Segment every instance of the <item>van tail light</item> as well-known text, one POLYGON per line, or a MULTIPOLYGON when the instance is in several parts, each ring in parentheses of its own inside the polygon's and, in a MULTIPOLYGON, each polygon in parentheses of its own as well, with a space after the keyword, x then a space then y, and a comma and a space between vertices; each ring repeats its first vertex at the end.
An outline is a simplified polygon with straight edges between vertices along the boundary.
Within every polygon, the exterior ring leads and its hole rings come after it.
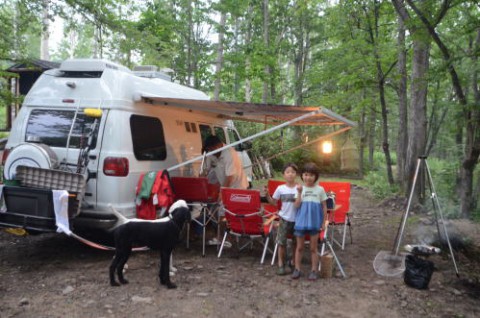
POLYGON ((103 173, 108 176, 113 176, 120 177, 127 176, 129 172, 129 162, 127 158, 121 157, 108 157, 104 159, 103 169, 103 173))
POLYGON ((5 165, 6 161, 11 149, 4 149, 3 152, 1 164, 3 166, 5 165))

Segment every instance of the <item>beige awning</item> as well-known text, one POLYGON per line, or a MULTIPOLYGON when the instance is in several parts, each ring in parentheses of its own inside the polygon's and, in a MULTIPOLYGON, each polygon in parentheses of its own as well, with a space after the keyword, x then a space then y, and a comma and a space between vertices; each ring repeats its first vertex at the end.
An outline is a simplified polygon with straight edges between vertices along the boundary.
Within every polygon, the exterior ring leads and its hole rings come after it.
MULTIPOLYGON (((208 153, 196 157, 168 168, 171 171, 196 161, 203 160, 207 157, 219 152, 226 148, 233 147, 246 141, 250 141, 279 129, 292 125, 301 126, 335 126, 336 131, 325 135, 324 137, 331 136, 344 132, 356 126, 355 123, 323 107, 312 107, 281 105, 264 104, 202 100, 156 97, 158 96, 146 96, 141 93, 141 98, 147 103, 160 106, 181 108, 191 111, 205 112, 213 114, 219 118, 259 123, 272 126, 260 132, 224 146, 208 153)), ((322 139, 321 135, 317 140, 317 141, 322 139)))
POLYGON ((212 113, 221 118, 260 123, 271 125, 277 125, 281 123, 290 122, 289 125, 297 125, 344 126, 355 127, 355 123, 323 107, 312 107, 281 105, 251 103, 237 102, 231 102, 204 100, 197 100, 146 96, 142 96, 143 100, 147 103, 155 105, 184 108, 193 111, 198 111, 212 113), (301 118, 300 120, 294 120, 301 118))

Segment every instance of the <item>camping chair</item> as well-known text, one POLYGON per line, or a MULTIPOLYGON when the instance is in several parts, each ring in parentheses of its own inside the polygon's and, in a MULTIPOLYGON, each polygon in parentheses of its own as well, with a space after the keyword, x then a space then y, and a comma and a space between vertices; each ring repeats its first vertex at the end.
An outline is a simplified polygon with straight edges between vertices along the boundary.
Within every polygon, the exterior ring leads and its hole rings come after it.
POLYGON ((248 246, 253 247, 253 241, 257 240, 264 246, 260 263, 263 264, 269 246, 270 234, 274 222, 265 222, 264 213, 260 200, 260 192, 257 190, 250 190, 227 188, 222 188, 221 193, 222 201, 224 206, 226 222, 226 227, 217 258, 221 257, 227 236, 231 235, 236 238, 238 251, 240 251, 248 246), (240 246, 240 239, 246 239, 248 242, 240 246))
MULTIPOLYGON (((205 256, 206 236, 206 226, 211 222, 217 223, 216 214, 214 208, 218 199, 219 187, 220 186, 208 183, 208 179, 204 177, 171 177, 176 199, 182 199, 186 201, 190 208, 193 208, 197 212, 192 214, 192 221, 202 227, 202 255, 205 256)), ((186 240, 187 248, 189 248, 190 232, 190 224, 188 224, 187 231, 187 236, 186 240)))
MULTIPOLYGON (((276 207, 275 205, 268 204, 264 205, 264 209, 266 210, 266 213, 270 213, 271 216, 275 215, 276 216, 275 221, 279 220, 278 219, 278 212, 280 211, 281 207, 281 201, 279 200, 278 199, 276 207)), ((278 186, 285 184, 285 181, 281 180, 277 180, 269 179, 267 185, 267 190, 271 197, 272 197, 278 186)), ((278 245, 275 240, 275 242, 274 249, 272 255, 271 265, 274 265, 276 256, 278 249, 278 245)), ((290 237, 287 239, 292 240, 293 238, 294 237, 290 237)), ((275 224, 274 227, 275 229, 275 224)))
POLYGON ((320 186, 324 188, 326 192, 331 192, 335 193, 335 208, 331 212, 329 218, 330 225, 332 226, 331 235, 331 239, 340 246, 343 250, 345 246, 347 227, 348 226, 351 242, 353 245, 353 239, 352 235, 350 217, 349 218, 350 210, 350 183, 346 182, 320 182, 320 186), (334 234, 335 228, 342 228, 342 239, 341 244, 334 239, 334 234))
MULTIPOLYGON (((270 222, 277 221, 278 219, 278 212, 280 211, 281 207, 281 202, 282 201, 278 200, 276 205, 273 205, 269 203, 264 203, 263 206, 265 216, 268 218, 270 222)), ((268 180, 267 190, 270 196, 274 196, 273 195, 277 187, 285 183, 284 181, 276 180, 268 180)), ((277 246, 274 247, 277 248, 277 246)))
MULTIPOLYGON (((267 190, 270 196, 274 196, 273 195, 276 190, 278 186, 285 184, 285 181, 269 179, 267 185, 267 190)), ((279 210, 280 212, 281 206, 281 202, 282 201, 278 200, 277 205, 265 204, 264 207, 266 211, 266 213, 278 213, 279 210)))

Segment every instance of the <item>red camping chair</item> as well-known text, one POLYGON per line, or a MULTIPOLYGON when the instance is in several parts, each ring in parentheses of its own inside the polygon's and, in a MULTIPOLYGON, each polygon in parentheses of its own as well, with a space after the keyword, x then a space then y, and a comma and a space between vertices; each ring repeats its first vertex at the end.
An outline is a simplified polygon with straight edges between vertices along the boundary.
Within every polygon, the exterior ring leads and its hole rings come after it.
POLYGON ((260 263, 263 264, 267 250, 269 246, 270 234, 272 228, 273 222, 265 223, 264 215, 260 199, 260 192, 257 190, 250 190, 227 188, 221 188, 221 196, 225 211, 225 216, 227 224, 218 255, 220 259, 225 242, 228 235, 236 237, 237 243, 237 247, 239 251, 248 246, 253 247, 253 240, 257 240, 264 246, 260 263), (242 246, 240 246, 240 239, 245 239, 249 241, 242 246))
POLYGON ((320 182, 320 186, 324 188, 326 192, 335 192, 335 208, 331 212, 329 218, 330 226, 332 226, 331 235, 331 239, 344 249, 345 245, 347 226, 350 234, 351 244, 353 244, 353 240, 352 235, 350 217, 349 218, 350 210, 350 193, 351 187, 350 183, 346 182, 320 182), (334 240, 334 231, 336 227, 338 228, 342 228, 342 240, 341 244, 334 240))
MULTIPOLYGON (((278 187, 279 186, 285 184, 285 181, 281 180, 277 180, 269 179, 267 185, 267 190, 270 196, 273 196, 274 193, 278 187)), ((274 214, 275 216, 275 220, 279 220, 277 215, 281 208, 281 201, 279 200, 278 199, 276 207, 275 205, 268 204, 264 205, 264 210, 265 208, 266 212, 273 216, 274 214)), ((273 265, 275 261, 276 255, 278 249, 278 245, 275 240, 275 242, 274 249, 272 255, 271 265, 273 265)), ((290 237, 288 239, 290 240, 294 237, 290 237)))
MULTIPOLYGON (((274 205, 267 203, 263 204, 263 207, 265 215, 271 222, 278 219, 278 212, 280 211, 281 207, 281 202, 282 201, 278 200, 276 205, 274 205)), ((276 180, 268 180, 267 190, 270 196, 274 196, 273 195, 276 189, 279 185, 285 184, 285 182, 284 181, 276 180)))
POLYGON ((176 199, 182 199, 188 202, 195 202, 212 203, 217 201, 220 188, 217 184, 212 184, 208 183, 208 179, 205 177, 170 177, 171 181, 173 185, 176 199))
MULTIPOLYGON (((192 222, 195 222, 202 227, 202 255, 205 256, 206 244, 206 226, 211 222, 217 223, 216 214, 212 208, 217 201, 220 188, 218 185, 208 183, 208 179, 205 177, 171 177, 176 199, 184 199, 190 207, 195 208, 198 214, 192 216, 192 222)), ((187 229, 187 238, 186 240, 187 248, 189 248, 190 232, 190 223, 187 229)))

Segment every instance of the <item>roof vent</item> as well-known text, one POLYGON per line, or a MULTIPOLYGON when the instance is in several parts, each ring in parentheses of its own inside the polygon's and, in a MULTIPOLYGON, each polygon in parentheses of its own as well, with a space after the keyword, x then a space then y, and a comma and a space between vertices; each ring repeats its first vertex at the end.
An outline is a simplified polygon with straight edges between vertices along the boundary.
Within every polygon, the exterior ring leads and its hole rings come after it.
POLYGON ((154 65, 141 65, 139 66, 134 66, 133 70, 131 71, 138 72, 145 72, 147 71, 154 72, 158 70, 158 67, 154 65))
POLYGON ((133 69, 133 73, 137 76, 147 78, 157 78, 169 81, 171 81, 171 75, 167 74, 170 69, 162 69, 161 71, 158 71, 158 67, 154 65, 142 65, 140 66, 135 66, 133 69), (167 70, 167 72, 163 71, 167 70))

